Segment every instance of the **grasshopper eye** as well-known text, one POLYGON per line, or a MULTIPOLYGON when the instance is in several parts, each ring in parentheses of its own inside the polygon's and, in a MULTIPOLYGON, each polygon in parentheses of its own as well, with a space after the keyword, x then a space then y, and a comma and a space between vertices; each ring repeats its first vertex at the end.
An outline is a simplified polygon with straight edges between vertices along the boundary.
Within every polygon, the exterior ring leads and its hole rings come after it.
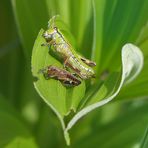
POLYGON ((55 28, 53 29, 57 31, 57 27, 53 27, 55 28))

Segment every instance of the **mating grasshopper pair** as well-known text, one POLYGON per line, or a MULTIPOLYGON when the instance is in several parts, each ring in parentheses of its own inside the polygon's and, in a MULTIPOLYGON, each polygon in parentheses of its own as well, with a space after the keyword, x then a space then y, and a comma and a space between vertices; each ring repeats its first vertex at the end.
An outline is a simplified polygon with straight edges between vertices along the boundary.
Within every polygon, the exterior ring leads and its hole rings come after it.
POLYGON ((55 26, 54 21, 58 16, 54 16, 50 21, 49 23, 48 30, 45 31, 43 35, 44 39, 45 37, 46 43, 41 45, 43 46, 47 46, 55 53, 59 56, 61 57, 64 62, 64 67, 66 68, 70 68, 73 72, 75 74, 73 74, 68 71, 64 69, 59 68, 54 66, 48 66, 48 67, 43 69, 43 71, 42 71, 46 79, 47 78, 54 78, 61 81, 63 84, 71 86, 76 86, 80 84, 81 82, 78 77, 85 80, 86 79, 92 78, 95 77, 95 73, 92 67, 96 65, 95 62, 93 62, 79 55, 71 45, 66 38, 59 29, 55 26))

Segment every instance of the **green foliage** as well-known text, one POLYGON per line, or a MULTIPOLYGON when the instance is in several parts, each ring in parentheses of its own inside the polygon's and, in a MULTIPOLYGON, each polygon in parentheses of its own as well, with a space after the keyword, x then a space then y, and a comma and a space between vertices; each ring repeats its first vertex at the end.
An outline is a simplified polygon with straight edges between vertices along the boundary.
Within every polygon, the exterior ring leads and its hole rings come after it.
MULTIPOLYGON (((71 147, 77 148, 82 147, 94 147, 98 146, 106 148, 109 147, 147 147, 147 131, 145 131, 148 121, 148 106, 147 102, 148 90, 148 72, 147 68, 148 64, 148 38, 147 34, 148 30, 147 20, 148 0, 93 0, 95 1, 87 0, 33 0, 12 0, 10 1, 2 1, 0 8, 1 20, 0 29, 1 33, 0 40, 0 65, 1 69, 0 78, 0 104, 0 147, 6 147, 11 148, 19 146, 22 147, 39 147, 43 148, 56 147, 66 147, 62 133, 60 124, 55 115, 49 108, 52 107, 60 119, 66 136, 68 136, 67 132, 70 132, 71 142, 71 147), (51 17, 59 14, 63 22, 65 22, 68 28, 65 33, 70 31, 74 38, 70 35, 66 35, 68 39, 75 47, 79 53, 88 58, 91 58, 98 63, 96 67, 97 78, 94 85, 90 85, 89 82, 73 88, 67 89, 59 82, 53 79, 45 80, 41 74, 38 74, 38 70, 48 65, 52 64, 63 67, 61 63, 48 53, 48 48, 39 46, 45 41, 41 35, 43 31, 41 28, 47 29, 47 23, 51 17), (121 50, 124 44, 130 42, 135 44, 142 50, 144 57, 144 65, 142 71, 132 82, 125 84, 117 96, 118 89, 121 83, 124 69, 127 70, 127 66, 123 67, 123 54, 121 54, 121 50), (89 106, 103 101, 115 94, 116 96, 112 102, 112 104, 105 102, 101 107, 84 117, 75 125, 78 119, 85 113, 80 111, 87 111, 89 106), (109 76, 104 82, 100 79, 105 71, 109 71, 109 76), (32 65, 32 71, 34 78, 38 77, 38 81, 34 81, 30 69, 30 60, 32 65), (33 81, 38 93, 37 94, 33 86, 33 81), (42 98, 47 104, 47 105, 40 99, 42 98), (74 111, 69 114, 72 108, 74 111), (31 54, 33 55, 31 60, 31 54)), ((141 68, 136 66, 138 61, 134 60, 134 69, 132 69, 131 74, 138 74, 141 68)), ((136 55, 132 53, 127 55, 136 55)), ((129 74, 130 78, 134 76, 129 74)))
MULTIPOLYGON (((80 138, 74 147, 84 147, 88 148, 92 146, 91 145, 93 142, 93 147, 96 148, 98 147, 98 143, 101 148, 120 147, 122 144, 122 147, 126 148, 133 147, 137 145, 140 146, 141 144, 141 139, 147 125, 148 121, 148 111, 147 104, 143 105, 140 105, 133 109, 131 105, 126 111, 106 125, 104 125, 96 130, 92 125, 90 133, 85 135, 84 137, 80 138), (136 122, 139 120, 140 120, 140 122, 136 122), (135 113, 136 111, 136 115, 135 117, 135 113), (107 132, 108 134, 105 133, 107 132), (106 140, 107 138, 107 142, 106 140)), ((146 139, 147 133, 145 133, 145 136, 143 140, 143 145, 146 144, 146 139)))
MULTIPOLYGON (((51 79, 52 80, 48 81, 39 72, 40 70, 50 65, 61 66, 59 62, 53 57, 48 53, 48 47, 44 48, 40 45, 46 43, 44 38, 42 36, 44 31, 42 29, 38 36, 33 48, 32 59, 32 73, 37 79, 35 83, 35 87, 37 91, 46 103, 50 106, 60 119, 64 132, 65 138, 69 146, 70 142, 68 132, 77 121, 86 114, 91 111, 107 103, 113 99, 119 92, 123 85, 126 81, 130 82, 138 75, 142 68, 143 64, 143 56, 139 49, 135 46, 131 44, 126 44, 122 49, 122 70, 120 73, 121 76, 119 78, 119 73, 112 74, 102 85, 99 89, 96 89, 96 91, 92 90, 94 86, 92 84, 88 90, 94 94, 87 94, 91 97, 87 97, 85 100, 85 87, 84 82, 77 87, 71 88, 67 88, 62 85, 59 81, 51 79), (71 112, 71 111, 75 112, 75 115, 71 116, 67 125, 64 121, 64 116, 68 116, 71 112), (76 112, 78 106, 82 106, 78 113, 76 112), (81 101, 82 99, 86 102, 81 101), (68 100, 71 99, 71 101, 68 100), (83 98, 84 95, 84 100, 83 98)), ((68 34, 64 26, 61 21, 57 17, 52 23, 53 19, 50 20, 49 23, 52 27, 53 22, 60 30, 64 30, 66 34, 68 34)))
POLYGON ((15 110, 1 97, 0 98, 1 107, 0 110, 0 143, 0 147, 4 147, 4 146, 9 148, 14 147, 16 147, 16 145, 24 145, 29 146, 35 148, 37 147, 34 140, 29 131, 23 124, 21 121, 21 119, 17 114, 15 110))
POLYGON ((140 145, 140 148, 146 148, 148 145, 148 127, 145 132, 144 136, 140 145))

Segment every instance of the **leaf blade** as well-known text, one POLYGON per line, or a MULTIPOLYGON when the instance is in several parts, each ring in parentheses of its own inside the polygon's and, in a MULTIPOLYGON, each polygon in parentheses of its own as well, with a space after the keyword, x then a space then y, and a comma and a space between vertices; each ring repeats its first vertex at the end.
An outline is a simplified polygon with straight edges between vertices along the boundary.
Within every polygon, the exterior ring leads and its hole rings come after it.
POLYGON ((143 65, 143 57, 142 53, 141 53, 139 48, 131 44, 127 44, 123 46, 122 51, 122 73, 121 77, 120 82, 114 91, 106 98, 98 102, 83 108, 83 109, 78 112, 71 120, 68 124, 65 130, 66 132, 72 128, 79 119, 91 111, 107 103, 113 99, 118 94, 121 89, 123 85, 124 84, 129 82, 135 78, 139 73, 143 65), (141 61, 141 63, 136 62, 138 61, 141 61), (135 54, 134 56, 132 55, 135 54), (134 74, 133 72, 134 70, 134 74))

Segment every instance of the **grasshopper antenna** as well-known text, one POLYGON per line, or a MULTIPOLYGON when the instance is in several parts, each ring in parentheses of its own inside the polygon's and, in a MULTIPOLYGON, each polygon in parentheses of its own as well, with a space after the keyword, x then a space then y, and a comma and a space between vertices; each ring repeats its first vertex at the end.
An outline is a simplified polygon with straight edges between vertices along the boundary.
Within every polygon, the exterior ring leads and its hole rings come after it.
POLYGON ((55 26, 55 22, 56 18, 60 16, 61 15, 56 15, 51 18, 51 19, 48 23, 48 28, 52 27, 53 29, 55 26))

